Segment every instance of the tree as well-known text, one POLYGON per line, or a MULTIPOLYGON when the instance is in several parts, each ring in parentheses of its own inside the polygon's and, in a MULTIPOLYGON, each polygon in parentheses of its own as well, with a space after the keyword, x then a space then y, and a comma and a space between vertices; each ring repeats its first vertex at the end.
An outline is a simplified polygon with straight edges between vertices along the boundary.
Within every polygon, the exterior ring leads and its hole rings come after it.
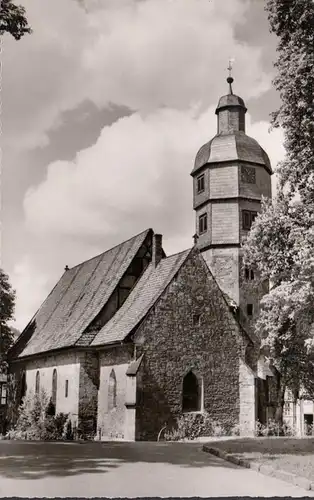
POLYGON ((25 13, 25 8, 20 5, 16 5, 12 3, 12 0, 0 0, 0 34, 2 35, 6 32, 10 34, 17 40, 21 39, 22 36, 27 33, 30 34, 32 31, 28 24, 25 13))
POLYGON ((0 373, 6 371, 6 362, 5 358, 8 351, 12 345, 14 341, 14 334, 11 328, 9 327, 8 322, 13 319, 14 310, 15 306, 15 292, 12 288, 9 282, 9 278, 1 268, 0 270, 0 373))
POLYGON ((281 125, 285 133, 285 146, 287 154, 278 171, 281 189, 285 186, 289 189, 291 195, 298 193, 306 203, 313 204, 314 194, 314 158, 313 154, 314 146, 314 96, 314 2, 310 0, 289 1, 283 0, 267 0, 267 8, 271 31, 276 34, 279 39, 277 50, 279 55, 275 65, 278 71, 274 84, 280 95, 282 103, 279 109, 273 115, 273 125, 277 127, 281 125))
POLYGON ((274 200, 263 200, 261 213, 254 223, 243 249, 245 264, 256 268, 261 281, 267 280, 270 284, 269 293, 264 296, 261 305, 261 312, 255 326, 256 332, 262 340, 262 346, 280 372, 276 418, 281 424, 285 387, 292 389, 296 398, 301 386, 313 395, 313 365, 310 350, 314 345, 312 324, 314 320, 314 130, 314 101, 313 97, 314 81, 314 2, 310 0, 301 0, 297 2, 288 2, 284 0, 267 0, 267 9, 271 29, 279 38, 278 46, 277 75, 273 82, 281 97, 281 107, 272 115, 272 124, 276 127, 281 126, 285 136, 286 157, 277 170, 278 180, 278 197, 274 200))

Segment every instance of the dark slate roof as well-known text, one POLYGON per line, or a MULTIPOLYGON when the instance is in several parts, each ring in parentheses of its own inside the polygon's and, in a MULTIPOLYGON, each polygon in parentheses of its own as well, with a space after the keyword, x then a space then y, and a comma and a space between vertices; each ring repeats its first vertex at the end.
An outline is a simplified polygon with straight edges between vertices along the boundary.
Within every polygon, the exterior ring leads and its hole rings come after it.
POLYGON ((26 346, 19 356, 21 357, 74 345, 94 318, 101 310, 108 300, 135 256, 151 229, 148 229, 140 234, 91 259, 84 262, 66 271, 38 311, 28 327, 24 331, 26 335, 28 328, 35 328, 26 346))
POLYGON ((161 260, 156 268, 150 264, 122 306, 111 319, 104 326, 98 333, 90 346, 98 346, 124 340, 140 322, 157 300, 176 274, 189 254, 191 250, 187 250, 180 253, 173 255, 161 260))
POLYGON ((200 148, 196 156, 194 167, 191 175, 193 175, 206 164, 218 163, 220 162, 237 160, 251 162, 264 166, 270 174, 272 173, 270 161, 268 155, 255 139, 251 138, 241 131, 237 131, 230 133, 224 133, 218 134, 211 140, 200 148))
POLYGON ((227 94, 229 95, 222 96, 219 100, 219 102, 216 110, 216 114, 218 113, 220 109, 228 107, 238 106, 242 107, 246 110, 245 104, 242 98, 234 94, 227 94))

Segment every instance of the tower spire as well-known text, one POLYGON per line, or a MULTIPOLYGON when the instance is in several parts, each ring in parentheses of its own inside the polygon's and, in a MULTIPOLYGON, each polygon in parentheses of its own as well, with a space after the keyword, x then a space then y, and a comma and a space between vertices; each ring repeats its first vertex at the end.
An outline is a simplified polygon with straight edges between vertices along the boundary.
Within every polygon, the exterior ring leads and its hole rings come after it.
POLYGON ((232 76, 232 68, 233 68, 232 64, 234 61, 234 59, 230 58, 229 59, 229 64, 227 70, 229 71, 229 75, 227 79, 227 81, 229 85, 229 94, 232 95, 233 95, 232 84, 234 80, 232 76))

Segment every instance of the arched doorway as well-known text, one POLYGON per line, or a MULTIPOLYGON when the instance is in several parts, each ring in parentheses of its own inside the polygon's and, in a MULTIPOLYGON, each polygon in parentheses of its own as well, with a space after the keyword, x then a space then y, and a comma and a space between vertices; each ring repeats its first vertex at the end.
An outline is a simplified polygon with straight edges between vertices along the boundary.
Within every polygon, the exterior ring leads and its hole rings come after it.
POLYGON ((201 389, 199 381, 195 374, 190 370, 185 376, 183 380, 182 407, 183 412, 201 411, 201 389))

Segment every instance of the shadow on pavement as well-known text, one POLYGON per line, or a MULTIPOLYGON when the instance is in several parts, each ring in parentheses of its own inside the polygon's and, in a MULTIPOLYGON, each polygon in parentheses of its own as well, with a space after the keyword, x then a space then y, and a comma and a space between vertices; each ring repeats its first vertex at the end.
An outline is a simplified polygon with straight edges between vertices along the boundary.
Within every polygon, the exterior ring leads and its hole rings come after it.
POLYGON ((82 443, 38 442, 0 441, 0 477, 20 479, 41 479, 47 477, 63 477, 79 475, 86 473, 102 474, 127 463, 136 463, 140 462, 170 464, 186 467, 211 467, 238 468, 237 466, 202 451, 202 445, 198 443, 157 443, 147 442, 125 443, 113 442, 109 443, 89 442, 82 443))

